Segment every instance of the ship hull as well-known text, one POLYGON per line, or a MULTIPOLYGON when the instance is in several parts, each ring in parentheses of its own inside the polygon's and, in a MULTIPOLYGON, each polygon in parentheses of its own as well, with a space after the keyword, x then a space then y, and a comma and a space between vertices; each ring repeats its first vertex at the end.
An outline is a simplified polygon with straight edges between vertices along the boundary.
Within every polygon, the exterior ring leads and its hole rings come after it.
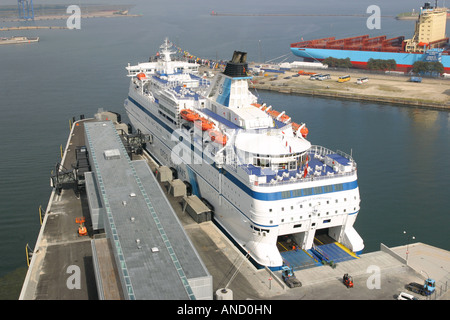
POLYGON ((28 43, 39 42, 39 37, 34 37, 30 38, 20 37, 16 38, 12 37, 13 38, 0 39, 0 44, 17 44, 28 43))
MULTIPOLYGON (((314 48, 301 48, 291 47, 291 50, 294 55, 307 59, 317 60, 322 61, 329 57, 340 59, 344 59, 349 58, 354 67, 363 69, 367 69, 367 64, 370 59, 395 60, 397 65, 397 71, 401 71, 408 72, 412 69, 413 65, 416 61, 424 61, 426 55, 418 53, 394 52, 371 51, 349 50, 326 49, 314 48)), ((442 55, 441 62, 443 64, 445 72, 450 72, 450 56, 442 55)))
MULTIPOLYGON (((281 219, 275 224, 273 216, 264 216, 258 213, 270 203, 286 203, 287 208, 305 202, 328 199, 335 196, 334 192, 324 197, 324 195, 276 201, 281 193, 277 187, 267 189, 267 187, 247 187, 233 174, 227 174, 213 165, 202 162, 201 148, 191 147, 186 136, 183 140, 186 144, 181 143, 174 132, 167 130, 170 126, 157 116, 157 103, 150 103, 131 90, 129 95, 124 104, 128 117, 134 127, 144 133, 151 135, 151 143, 147 143, 147 151, 162 165, 174 168, 178 175, 178 179, 191 183, 193 194, 206 199, 214 208, 213 221, 258 268, 267 267, 273 270, 279 270, 283 264, 283 259, 277 246, 277 239, 283 235, 290 235, 295 236, 298 244, 303 248, 310 248, 313 244, 316 232, 322 228, 330 230, 329 235, 349 248, 355 253, 360 254, 363 248, 362 241, 353 228, 359 212, 359 191, 356 173, 336 182, 342 182, 345 187, 339 194, 339 199, 355 199, 354 204, 350 205, 346 214, 340 214, 328 217, 324 217, 298 212, 304 217, 300 222, 297 218, 281 219), (184 154, 180 157, 176 156, 181 146, 184 154), (191 154, 190 159, 186 158, 186 154, 191 154), (236 197, 238 189, 240 195, 236 197)), ((295 184, 291 184, 288 189, 296 188, 295 184)), ((231 173, 232 168, 225 169, 231 173)), ((322 185, 319 181, 314 185, 322 185)))
MULTIPOLYGON (((353 227, 359 211, 360 198, 356 170, 356 164, 351 156, 338 151, 334 152, 320 146, 314 146, 300 135, 302 127, 295 132, 289 124, 282 126, 283 114, 273 110, 263 110, 248 90, 245 59, 246 53, 235 52, 224 72, 216 76, 212 85, 197 76, 196 65, 170 60, 170 44, 166 38, 159 59, 127 67, 131 79, 128 96, 124 103, 124 108, 133 127, 146 135, 146 149, 159 164, 170 168, 175 178, 183 181, 191 193, 209 204, 213 221, 257 267, 266 267, 278 271, 286 261, 286 254, 298 256, 315 246, 317 230, 320 236, 327 236, 324 242, 338 242, 357 254, 363 250, 364 243, 353 227), (186 109, 215 125, 215 131, 210 132, 191 120, 183 118, 186 109), (228 138, 225 144, 219 139, 211 139, 212 132, 220 132, 228 138), (179 72, 188 69, 193 73, 179 72)), ((308 254, 308 263, 314 263, 308 254)))

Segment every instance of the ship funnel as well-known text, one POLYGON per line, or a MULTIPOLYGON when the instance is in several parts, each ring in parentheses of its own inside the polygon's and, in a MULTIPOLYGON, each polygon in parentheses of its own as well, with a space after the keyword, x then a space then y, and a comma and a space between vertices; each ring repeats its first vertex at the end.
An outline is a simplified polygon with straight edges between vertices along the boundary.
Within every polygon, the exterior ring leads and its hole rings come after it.
POLYGON ((224 72, 225 75, 232 77, 245 77, 249 76, 247 74, 248 66, 246 62, 247 54, 246 52, 235 51, 233 54, 232 60, 228 62, 224 72))

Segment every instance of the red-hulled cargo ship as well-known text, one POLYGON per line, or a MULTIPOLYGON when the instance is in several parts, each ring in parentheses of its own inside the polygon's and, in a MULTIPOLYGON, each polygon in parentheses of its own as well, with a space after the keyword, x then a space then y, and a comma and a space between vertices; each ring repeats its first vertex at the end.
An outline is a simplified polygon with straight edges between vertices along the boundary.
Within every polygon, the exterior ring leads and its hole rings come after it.
POLYGON ((421 8, 418 20, 415 27, 415 32, 413 38, 405 40, 404 36, 387 39, 386 36, 369 37, 369 35, 365 35, 341 39, 337 39, 333 37, 304 41, 291 44, 291 51, 297 56, 303 57, 306 61, 313 60, 322 61, 329 57, 340 59, 344 59, 349 58, 354 67, 367 68, 367 64, 370 59, 395 60, 396 64, 396 70, 401 71, 408 71, 412 69, 413 64, 417 61, 438 61, 442 63, 446 72, 450 71, 450 58, 449 39, 445 35, 447 12, 445 8, 432 7, 430 3, 427 3, 421 8))

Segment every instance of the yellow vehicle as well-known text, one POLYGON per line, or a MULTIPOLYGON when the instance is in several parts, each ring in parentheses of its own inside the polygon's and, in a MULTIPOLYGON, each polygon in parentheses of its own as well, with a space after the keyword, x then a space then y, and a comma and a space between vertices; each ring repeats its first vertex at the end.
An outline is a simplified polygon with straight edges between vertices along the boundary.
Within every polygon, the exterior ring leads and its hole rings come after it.
POLYGON ((347 76, 342 76, 338 78, 338 82, 346 82, 351 80, 351 79, 350 75, 345 75, 347 76))

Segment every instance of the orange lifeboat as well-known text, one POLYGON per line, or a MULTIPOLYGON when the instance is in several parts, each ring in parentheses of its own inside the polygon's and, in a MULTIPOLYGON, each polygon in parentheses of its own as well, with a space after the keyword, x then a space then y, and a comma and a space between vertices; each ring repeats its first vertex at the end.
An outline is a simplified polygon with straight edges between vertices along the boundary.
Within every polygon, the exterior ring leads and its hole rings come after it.
POLYGON ((202 129, 202 131, 204 131, 212 129, 214 127, 214 123, 202 117, 199 118, 199 119, 194 122, 195 126, 202 129))
POLYGON ((141 72, 142 73, 137 74, 137 78, 140 80, 144 80, 148 78, 147 77, 146 74, 141 72))
POLYGON ((227 143, 227 136, 216 130, 210 130, 208 133, 211 139, 211 141, 219 144, 224 145, 227 143))
MULTIPOLYGON (((309 132, 309 131, 305 125, 304 124, 300 130, 301 135, 305 138, 306 138, 309 132)), ((301 125, 296 123, 292 123, 292 127, 295 134, 301 126, 301 125)))
POLYGON ((282 122, 285 122, 289 120, 291 118, 288 115, 284 114, 283 114, 280 116, 281 113, 275 110, 268 110, 267 112, 272 118, 277 119, 279 116, 280 118, 278 120, 282 122))
POLYGON ((188 109, 184 109, 180 111, 180 113, 181 117, 186 120, 192 122, 199 119, 200 117, 197 113, 192 110, 188 109))
POLYGON ((281 113, 275 110, 268 110, 267 112, 271 117, 275 118, 281 113))
POLYGON ((305 125, 301 130, 300 128, 300 132, 304 138, 306 138, 309 132, 309 131, 305 125))
POLYGON ((284 114, 280 117, 280 118, 279 120, 283 122, 285 122, 289 120, 290 118, 288 115, 284 114))

